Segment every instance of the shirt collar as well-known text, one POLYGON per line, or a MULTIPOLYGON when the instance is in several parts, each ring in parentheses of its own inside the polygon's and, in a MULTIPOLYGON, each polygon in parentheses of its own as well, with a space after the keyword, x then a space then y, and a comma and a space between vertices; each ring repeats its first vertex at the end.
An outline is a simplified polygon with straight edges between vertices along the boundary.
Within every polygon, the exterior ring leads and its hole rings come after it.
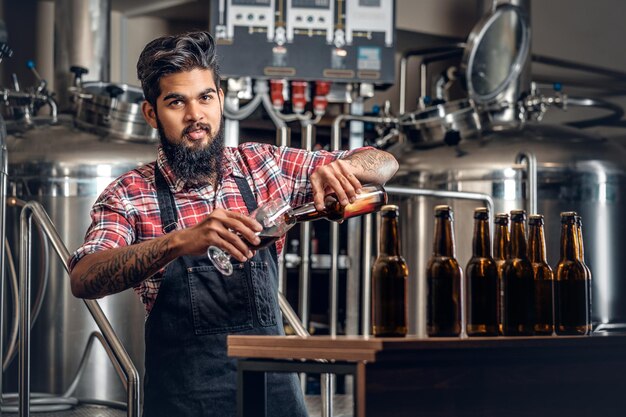
MULTIPOLYGON (((159 145, 158 150, 157 165, 163 174, 168 184, 174 193, 181 192, 187 187, 183 180, 176 177, 169 164, 161 145, 159 145)), ((233 153, 231 148, 226 147, 224 150, 223 166, 222 167, 223 178, 225 178, 231 174, 238 177, 243 175, 233 162, 233 153)), ((199 187, 200 190, 210 186, 208 185, 199 187)))

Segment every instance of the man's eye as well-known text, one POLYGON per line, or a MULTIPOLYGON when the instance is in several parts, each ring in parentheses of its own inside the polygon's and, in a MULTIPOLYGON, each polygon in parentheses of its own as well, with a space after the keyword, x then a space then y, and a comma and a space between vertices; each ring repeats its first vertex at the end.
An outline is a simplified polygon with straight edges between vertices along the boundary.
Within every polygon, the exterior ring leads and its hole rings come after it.
POLYGON ((200 98, 204 101, 209 101, 213 99, 212 95, 204 95, 200 98))
POLYGON ((180 100, 171 100, 173 101, 169 102, 168 106, 173 107, 181 106, 184 103, 180 100))

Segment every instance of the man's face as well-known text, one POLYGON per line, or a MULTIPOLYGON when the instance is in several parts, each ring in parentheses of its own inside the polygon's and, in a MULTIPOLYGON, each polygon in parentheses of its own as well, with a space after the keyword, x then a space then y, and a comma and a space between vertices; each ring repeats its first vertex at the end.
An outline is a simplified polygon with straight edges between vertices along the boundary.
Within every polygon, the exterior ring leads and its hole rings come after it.
POLYGON ((194 69, 190 71, 172 74, 162 77, 160 81, 161 95, 157 98, 156 109, 145 101, 142 108, 145 118, 152 127, 158 129, 165 154, 176 175, 186 181, 197 182, 213 176, 217 170, 223 149, 222 114, 223 92, 215 84, 211 70, 194 69))

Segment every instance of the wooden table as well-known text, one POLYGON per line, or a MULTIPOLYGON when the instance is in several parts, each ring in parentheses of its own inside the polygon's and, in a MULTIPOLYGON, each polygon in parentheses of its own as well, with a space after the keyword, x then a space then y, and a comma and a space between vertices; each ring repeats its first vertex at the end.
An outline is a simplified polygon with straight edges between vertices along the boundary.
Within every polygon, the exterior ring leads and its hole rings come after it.
POLYGON ((462 339, 452 338, 426 339, 409 338, 395 339, 339 336, 335 338, 320 336, 303 339, 289 336, 228 336, 228 354, 239 359, 239 416, 263 416, 265 372, 292 372, 354 374, 354 417, 472 416, 476 417, 555 416, 626 416, 626 335, 585 337, 510 337, 462 339), (313 362, 314 359, 326 359, 328 363, 313 362))

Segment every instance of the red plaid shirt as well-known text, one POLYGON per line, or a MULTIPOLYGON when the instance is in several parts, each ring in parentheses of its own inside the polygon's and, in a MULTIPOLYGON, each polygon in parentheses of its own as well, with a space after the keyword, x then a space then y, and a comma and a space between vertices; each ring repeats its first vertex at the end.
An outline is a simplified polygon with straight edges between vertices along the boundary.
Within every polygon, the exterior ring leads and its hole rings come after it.
MULTIPOLYGON (((87 231, 84 244, 75 251, 69 262, 70 270, 85 255, 99 251, 142 242, 163 235, 155 183, 154 168, 156 162, 162 171, 174 195, 178 217, 177 230, 194 226, 217 207, 248 214, 244 201, 235 182, 234 177, 245 177, 258 203, 281 198, 295 207, 312 199, 309 178, 316 167, 324 165, 346 155, 346 151, 329 152, 325 151, 308 152, 303 150, 255 143, 245 143, 236 148, 225 148, 224 153, 223 179, 216 193, 212 186, 190 187, 174 176, 160 147, 157 161, 144 165, 125 174, 113 181, 98 198, 91 211, 92 222, 87 231)), ((135 289, 149 313, 156 298, 163 275, 161 271, 140 283, 135 289)), ((276 243, 279 254, 284 244, 284 237, 276 243)))

